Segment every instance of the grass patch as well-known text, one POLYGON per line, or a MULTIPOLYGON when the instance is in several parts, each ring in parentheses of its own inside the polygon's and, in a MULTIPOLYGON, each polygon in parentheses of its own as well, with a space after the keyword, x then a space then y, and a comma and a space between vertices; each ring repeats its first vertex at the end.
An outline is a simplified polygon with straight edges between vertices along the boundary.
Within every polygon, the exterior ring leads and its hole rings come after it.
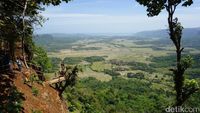
POLYGON ((94 71, 98 72, 102 72, 106 69, 111 69, 111 64, 108 64, 104 62, 93 62, 91 66, 91 69, 94 71))
POLYGON ((32 93, 34 96, 38 96, 39 92, 39 91, 36 87, 32 87, 32 93))

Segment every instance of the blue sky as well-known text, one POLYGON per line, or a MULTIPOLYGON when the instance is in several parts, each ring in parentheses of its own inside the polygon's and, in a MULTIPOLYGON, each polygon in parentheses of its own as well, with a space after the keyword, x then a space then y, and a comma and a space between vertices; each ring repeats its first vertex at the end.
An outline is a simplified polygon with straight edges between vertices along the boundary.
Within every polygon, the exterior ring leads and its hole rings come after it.
MULTIPOLYGON (((167 28, 166 12, 162 12, 159 16, 150 18, 146 16, 146 8, 140 5, 133 0, 73 0, 67 4, 63 3, 57 7, 51 6, 46 7, 46 10, 42 14, 44 17, 49 19, 43 24, 43 27, 36 27, 36 33, 94 33, 133 33, 146 30, 164 29, 167 28)), ((200 27, 200 0, 194 0, 193 6, 188 8, 178 7, 176 15, 182 23, 184 27, 200 27)))

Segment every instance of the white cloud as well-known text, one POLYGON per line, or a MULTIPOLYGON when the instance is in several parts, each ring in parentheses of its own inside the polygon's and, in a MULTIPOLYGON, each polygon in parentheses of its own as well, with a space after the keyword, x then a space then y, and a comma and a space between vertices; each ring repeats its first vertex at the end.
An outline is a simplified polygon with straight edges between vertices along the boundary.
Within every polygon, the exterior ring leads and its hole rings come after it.
MULTIPOLYGON (((96 33, 100 32, 121 33, 128 33, 126 32, 132 33, 145 30, 151 30, 158 29, 167 28, 167 14, 165 11, 158 16, 149 18, 149 16, 148 18, 145 11, 145 13, 135 14, 125 14, 127 15, 119 14, 112 15, 106 14, 101 14, 95 13, 97 14, 89 13, 65 13, 62 11, 57 10, 47 11, 41 14, 50 19, 44 24, 44 28, 43 28, 38 32, 47 32, 47 34, 50 30, 52 32, 73 33, 96 33)), ((198 21, 200 20, 200 15, 199 11, 200 7, 193 7, 189 8, 178 8, 178 9, 175 16, 179 18, 179 20, 185 28, 188 27, 199 27, 198 21)))
POLYGON ((72 13, 66 14, 61 14, 47 13, 49 14, 45 14, 44 13, 45 17, 49 17, 49 22, 48 20, 45 24, 43 29, 42 27, 43 32, 53 31, 56 32, 62 32, 75 33, 84 32, 89 33, 87 32, 94 33, 102 32, 119 33, 124 33, 128 32, 130 33, 137 32, 142 30, 157 29, 163 28, 166 25, 163 25, 164 19, 159 17, 149 18, 144 14, 145 15, 131 15, 133 16, 127 15, 115 15, 87 14, 72 13))
POLYGON ((81 18, 96 17, 102 17, 106 15, 96 14, 88 14, 74 13, 57 13, 59 14, 55 13, 43 13, 42 15, 49 18, 81 18))

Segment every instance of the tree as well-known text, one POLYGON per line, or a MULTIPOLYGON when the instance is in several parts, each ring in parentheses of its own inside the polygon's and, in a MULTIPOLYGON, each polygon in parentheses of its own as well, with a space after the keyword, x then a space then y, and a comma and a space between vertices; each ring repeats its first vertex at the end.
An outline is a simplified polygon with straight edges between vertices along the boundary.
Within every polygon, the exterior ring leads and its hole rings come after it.
POLYGON ((41 67, 43 72, 47 72, 51 70, 52 68, 51 60, 49 59, 46 52, 43 48, 39 47, 37 47, 35 46, 33 50, 34 51, 33 60, 32 58, 31 63, 39 67, 41 67))
MULTIPOLYGON (((188 84, 183 82, 185 82, 184 77, 184 72, 190 67, 192 62, 191 58, 188 57, 183 59, 182 56, 182 52, 184 49, 181 44, 182 34, 183 28, 180 22, 178 22, 178 18, 173 16, 178 6, 181 5, 185 7, 187 7, 193 4, 193 0, 136 0, 138 3, 146 7, 148 7, 147 8, 148 16, 151 17, 159 15, 161 11, 165 9, 167 11, 168 15, 169 34, 170 38, 175 46, 176 50, 176 67, 175 69, 171 69, 171 72, 172 70, 174 75, 174 79, 176 94, 176 106, 181 106, 189 97, 191 95, 198 90, 198 89, 197 85, 186 85, 188 84)), ((196 81, 195 84, 197 84, 196 81)))
POLYGON ((55 83, 55 88, 59 93, 59 95, 62 99, 62 94, 68 86, 74 86, 76 82, 79 70, 80 71, 81 71, 78 67, 78 66, 73 67, 69 66, 65 66, 64 63, 61 63, 61 71, 57 72, 59 73, 59 77, 64 77, 65 79, 64 81, 60 81, 59 79, 59 81, 55 83))
POLYGON ((2 43, 3 41, 4 46, 9 46, 9 48, 8 52, 14 61, 15 57, 15 48, 16 42, 22 41, 22 55, 24 51, 24 47, 26 38, 32 38, 33 32, 33 25, 41 25, 43 21, 44 20, 40 14, 40 12, 44 10, 43 6, 45 5, 49 5, 51 4, 55 6, 60 4, 63 1, 68 3, 68 2, 72 0, 1 0, 0 3, 0 39, 2 43))

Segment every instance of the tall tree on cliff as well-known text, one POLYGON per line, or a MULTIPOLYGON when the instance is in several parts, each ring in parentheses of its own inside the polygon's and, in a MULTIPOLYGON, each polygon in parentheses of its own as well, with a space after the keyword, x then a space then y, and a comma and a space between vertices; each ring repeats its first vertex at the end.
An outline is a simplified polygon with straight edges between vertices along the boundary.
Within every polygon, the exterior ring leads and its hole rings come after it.
POLYGON ((24 51, 24 46, 26 43, 31 41, 25 41, 27 40, 31 40, 27 38, 32 38, 33 32, 33 25, 42 25, 43 20, 44 20, 40 14, 40 12, 44 10, 43 6, 48 5, 54 5, 54 6, 58 5, 63 1, 68 3, 68 2, 72 0, 1 0, 0 3, 0 40, 8 44, 10 56, 14 59, 15 51, 15 45, 17 41, 21 41, 22 43, 22 54, 24 51))
POLYGON ((192 58, 190 57, 182 58, 182 52, 184 49, 181 44, 182 34, 183 27, 182 26, 177 17, 174 17, 175 12, 178 6, 182 6, 187 7, 193 4, 193 0, 136 0, 138 3, 146 7, 148 7, 147 8, 148 16, 151 17, 159 15, 161 11, 165 9, 167 11, 168 15, 169 35, 170 38, 175 46, 176 50, 176 67, 175 69, 171 69, 171 72, 172 70, 174 75, 174 79, 176 94, 176 106, 181 106, 189 97, 191 95, 198 90, 198 84, 194 80, 190 80, 186 82, 184 78, 184 72, 190 67, 192 62, 192 58))

